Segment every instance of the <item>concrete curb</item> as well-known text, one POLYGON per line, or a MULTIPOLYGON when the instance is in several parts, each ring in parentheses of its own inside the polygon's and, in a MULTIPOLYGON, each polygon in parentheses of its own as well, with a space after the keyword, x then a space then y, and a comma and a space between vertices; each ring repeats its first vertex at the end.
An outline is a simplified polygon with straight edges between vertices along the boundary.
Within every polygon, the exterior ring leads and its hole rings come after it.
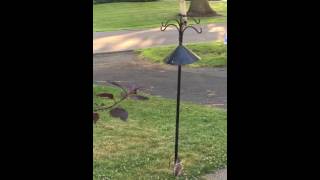
POLYGON ((114 54, 119 53, 124 53, 133 52, 136 50, 125 50, 121 51, 117 51, 105 52, 97 52, 93 53, 93 56, 100 55, 114 54))

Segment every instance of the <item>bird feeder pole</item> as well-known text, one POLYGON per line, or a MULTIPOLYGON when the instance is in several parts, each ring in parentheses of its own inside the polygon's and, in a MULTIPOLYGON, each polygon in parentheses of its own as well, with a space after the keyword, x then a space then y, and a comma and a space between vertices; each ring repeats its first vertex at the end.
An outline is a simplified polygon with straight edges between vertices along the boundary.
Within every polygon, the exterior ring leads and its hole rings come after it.
MULTIPOLYGON (((177 24, 169 23, 169 21, 165 22, 167 23, 162 23, 161 27, 161 31, 165 31, 167 27, 172 26, 176 28, 178 30, 179 34, 179 45, 165 60, 167 64, 176 65, 178 65, 177 95, 176 104, 176 119, 175 140, 175 150, 174 163, 177 163, 178 158, 179 130, 179 126, 180 104, 180 100, 181 78, 181 66, 186 64, 190 64, 200 59, 200 57, 199 57, 191 51, 185 47, 183 45, 183 39, 184 31, 189 28, 191 28, 197 32, 197 33, 201 33, 202 29, 199 30, 192 25, 188 25, 186 16, 185 12, 184 14, 179 13, 178 18, 173 20, 178 23, 177 24)), ((200 24, 200 20, 193 19, 196 24, 200 24)))

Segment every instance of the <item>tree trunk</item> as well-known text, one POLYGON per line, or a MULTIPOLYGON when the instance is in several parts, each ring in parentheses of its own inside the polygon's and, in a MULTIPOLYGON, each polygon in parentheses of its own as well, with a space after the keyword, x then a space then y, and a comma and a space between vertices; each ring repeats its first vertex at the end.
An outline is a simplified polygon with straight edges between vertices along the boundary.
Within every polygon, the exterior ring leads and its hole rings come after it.
POLYGON ((190 8, 189 9, 187 13, 188 16, 193 17, 209 17, 218 15, 210 6, 208 0, 191 0, 190 8))

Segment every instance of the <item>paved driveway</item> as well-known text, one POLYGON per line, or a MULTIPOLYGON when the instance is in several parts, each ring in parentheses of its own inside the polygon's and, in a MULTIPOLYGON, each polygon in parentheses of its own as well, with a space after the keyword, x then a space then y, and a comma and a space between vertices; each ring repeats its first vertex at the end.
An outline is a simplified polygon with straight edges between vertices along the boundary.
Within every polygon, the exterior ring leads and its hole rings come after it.
MULTIPOLYGON (((174 28, 169 28, 165 31, 160 31, 160 28, 153 28, 155 29, 141 30, 131 30, 111 32, 93 32, 93 53, 101 53, 123 51, 132 50, 140 48, 154 47, 157 46, 173 44, 178 44, 178 31, 174 28)), ((224 34, 226 31, 226 24, 209 24, 207 25, 202 25, 203 31, 201 34, 197 34, 196 32, 191 29, 185 30, 184 41, 185 43, 198 42, 203 42, 219 40, 224 41, 224 34)))

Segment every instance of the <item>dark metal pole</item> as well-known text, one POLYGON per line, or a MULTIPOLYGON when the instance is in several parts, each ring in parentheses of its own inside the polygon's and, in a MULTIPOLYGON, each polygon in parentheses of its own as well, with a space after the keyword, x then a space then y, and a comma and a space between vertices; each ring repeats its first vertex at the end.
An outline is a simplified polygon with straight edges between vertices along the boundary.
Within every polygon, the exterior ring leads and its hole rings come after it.
MULTIPOLYGON (((175 143, 175 157, 174 162, 177 163, 178 156, 178 152, 179 128, 179 121, 180 103, 180 96, 181 78, 181 65, 178 65, 178 76, 177 93, 176 111, 176 126, 175 143)), ((180 16, 179 30, 179 45, 182 45, 183 39, 183 28, 185 24, 185 22, 183 22, 182 16, 180 16)))
POLYGON ((175 143, 175 161, 173 162, 177 163, 178 153, 178 147, 179 131, 179 120, 180 104, 180 93, 181 77, 181 65, 179 65, 178 68, 178 80, 177 91, 177 95, 176 112, 176 126, 175 143))
MULTIPOLYGON (((181 58, 186 58, 185 54, 184 56, 178 57, 174 57, 173 60, 171 56, 167 57, 170 58, 166 60, 167 64, 178 65, 178 77, 177 92, 176 113, 176 122, 175 143, 175 154, 174 161, 176 166, 177 163, 179 158, 178 153, 178 147, 179 141, 178 143, 179 137, 179 122, 180 102, 180 96, 181 76, 181 71, 182 67, 181 65, 185 64, 189 64, 201 58, 195 56, 191 57, 189 57, 188 61, 183 61, 186 60, 181 58)), ((184 32, 186 29, 191 28, 197 32, 197 33, 201 33, 202 29, 200 27, 200 30, 196 29, 193 25, 188 25, 187 20, 183 17, 186 17, 186 15, 181 15, 180 13, 179 18, 180 19, 174 19, 176 20, 178 24, 173 24, 168 21, 165 23, 161 23, 160 31, 165 31, 167 27, 172 26, 173 26, 178 29, 179 35, 179 47, 176 49, 180 48, 180 49, 184 48, 182 45, 184 32)), ((196 24, 200 24, 200 20, 193 19, 196 24)), ((179 53, 190 53, 185 51, 183 52, 180 51, 179 53)), ((170 54, 173 55, 178 55, 176 54, 170 54)))

